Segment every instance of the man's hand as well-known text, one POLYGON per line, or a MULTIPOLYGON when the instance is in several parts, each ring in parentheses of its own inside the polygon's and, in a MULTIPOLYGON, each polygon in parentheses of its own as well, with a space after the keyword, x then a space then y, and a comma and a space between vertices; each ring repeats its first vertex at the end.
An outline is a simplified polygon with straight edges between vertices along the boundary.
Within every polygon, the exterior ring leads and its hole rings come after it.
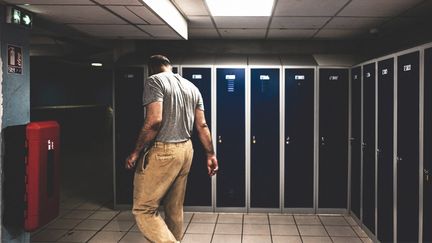
POLYGON ((139 154, 135 152, 133 152, 126 160, 125 167, 126 169, 130 169, 134 168, 134 167, 139 156, 139 154))
POLYGON ((218 163, 217 159, 215 155, 211 155, 213 156, 208 156, 207 161, 208 175, 210 176, 214 176, 218 171, 218 163))

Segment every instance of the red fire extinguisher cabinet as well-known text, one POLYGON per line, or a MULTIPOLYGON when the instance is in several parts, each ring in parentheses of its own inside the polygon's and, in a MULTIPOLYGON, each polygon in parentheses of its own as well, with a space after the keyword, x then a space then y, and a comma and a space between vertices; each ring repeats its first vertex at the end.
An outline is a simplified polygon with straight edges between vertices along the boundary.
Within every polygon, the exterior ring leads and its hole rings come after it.
POLYGON ((33 231, 48 223, 58 216, 59 210, 60 165, 59 161, 60 155, 60 129, 58 123, 54 121, 45 121, 43 122, 35 122, 29 123, 26 127, 27 146, 26 169, 26 174, 25 178, 26 184, 26 190, 25 199, 27 208, 25 214, 24 227, 26 231, 33 231))

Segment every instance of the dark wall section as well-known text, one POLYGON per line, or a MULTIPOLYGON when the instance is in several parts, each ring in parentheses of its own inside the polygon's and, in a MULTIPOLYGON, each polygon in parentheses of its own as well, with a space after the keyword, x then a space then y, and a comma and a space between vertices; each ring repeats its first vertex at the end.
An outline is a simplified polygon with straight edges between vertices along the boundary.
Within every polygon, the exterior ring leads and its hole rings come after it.
POLYGON ((88 63, 74 63, 50 57, 31 57, 32 64, 31 69, 31 107, 75 105, 112 105, 112 71, 108 69, 93 67, 88 63))

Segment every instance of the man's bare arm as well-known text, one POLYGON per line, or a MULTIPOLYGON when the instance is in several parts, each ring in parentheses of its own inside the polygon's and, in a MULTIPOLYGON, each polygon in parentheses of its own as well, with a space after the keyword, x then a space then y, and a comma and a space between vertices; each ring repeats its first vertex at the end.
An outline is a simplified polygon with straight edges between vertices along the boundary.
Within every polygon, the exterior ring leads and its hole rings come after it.
POLYGON ((126 168, 129 169, 133 168, 137 159, 138 159, 139 155, 146 145, 147 145, 155 138, 159 131, 161 126, 162 120, 162 102, 153 102, 146 106, 146 117, 142 128, 138 137, 134 151, 131 154, 126 161, 126 168))
POLYGON ((204 111, 200 110, 201 109, 196 109, 195 114, 195 126, 198 133, 199 138, 204 148, 207 155, 207 161, 208 173, 211 177, 212 176, 216 174, 218 170, 218 163, 214 150, 213 143, 211 138, 211 134, 205 119, 204 111))

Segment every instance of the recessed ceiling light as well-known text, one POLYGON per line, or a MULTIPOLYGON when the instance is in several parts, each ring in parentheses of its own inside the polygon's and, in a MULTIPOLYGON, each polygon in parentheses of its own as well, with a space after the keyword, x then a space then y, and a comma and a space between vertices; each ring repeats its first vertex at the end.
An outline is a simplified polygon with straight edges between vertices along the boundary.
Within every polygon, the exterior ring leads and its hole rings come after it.
POLYGON ((101 63, 91 63, 91 66, 97 67, 101 67, 104 65, 101 63))
POLYGON ((214 16, 271 16, 272 8, 273 8, 274 0, 206 0, 208 6, 213 17, 214 16))
POLYGON ((30 6, 30 4, 29 3, 25 3, 24 6, 30 6))

